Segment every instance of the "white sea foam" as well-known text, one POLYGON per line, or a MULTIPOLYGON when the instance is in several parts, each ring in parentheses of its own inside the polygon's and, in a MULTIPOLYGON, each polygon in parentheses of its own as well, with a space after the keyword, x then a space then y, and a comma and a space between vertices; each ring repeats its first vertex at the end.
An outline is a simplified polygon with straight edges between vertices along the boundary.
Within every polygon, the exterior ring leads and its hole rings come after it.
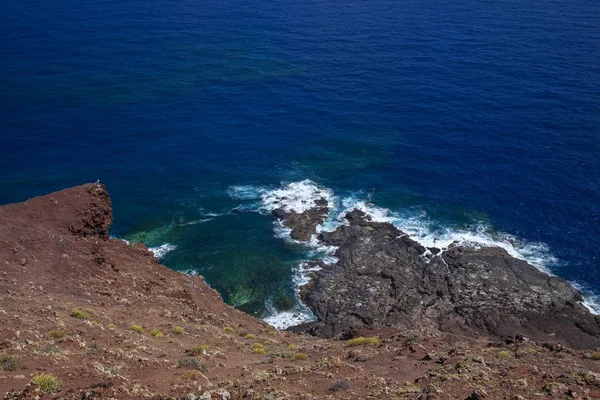
POLYGON ((131 245, 130 241, 110 235, 110 239, 114 239, 119 240, 126 243, 126 244, 131 245))
POLYGON ((301 311, 293 311, 275 312, 268 316, 262 319, 267 323, 280 330, 283 330, 306 322, 310 322, 315 320, 315 318, 312 314, 308 314, 301 311))
POLYGON ((579 291, 584 295, 584 299, 582 303, 591 313, 596 315, 600 315, 600 295, 591 294, 592 291, 585 285, 578 282, 571 282, 572 286, 579 291))
POLYGON ((315 207, 315 201, 321 199, 325 199, 330 206, 333 202, 333 192, 331 189, 320 187, 309 179, 298 182, 294 182, 273 190, 263 190, 260 195, 263 207, 269 212, 277 208, 281 208, 288 212, 292 212, 301 213, 315 207))
POLYGON ((265 189, 262 187, 254 185, 236 185, 229 187, 227 191, 230 197, 237 199, 243 200, 256 199, 260 198, 261 194, 265 189))
POLYGON ((147 249, 153 253, 155 257, 159 259, 163 257, 168 253, 176 249, 177 247, 178 246, 168 243, 166 243, 159 246, 153 247, 147 249))
POLYGON ((208 218, 200 219, 196 220, 187 222, 182 222, 176 225, 177 226, 181 227, 186 226, 195 225, 203 223, 210 221, 214 219, 214 217, 210 217, 212 218, 208 218))
POLYGON ((222 216, 227 214, 214 213, 210 212, 205 214, 204 215, 204 216, 213 218, 216 217, 222 216))
POLYGON ((375 205, 356 196, 350 196, 342 199, 340 209, 333 212, 334 218, 323 224, 323 230, 332 231, 342 224, 348 224, 344 217, 348 212, 357 209, 370 216, 372 221, 392 224, 411 238, 426 247, 433 247, 441 249, 442 253, 451 245, 456 244, 473 248, 492 247, 500 247, 506 250, 513 257, 527 261, 534 266, 544 272, 550 274, 550 267, 558 261, 550 252, 546 244, 537 242, 525 242, 510 234, 495 232, 482 223, 475 224, 468 228, 434 228, 434 224, 424 211, 406 210, 402 212, 396 212, 375 205))

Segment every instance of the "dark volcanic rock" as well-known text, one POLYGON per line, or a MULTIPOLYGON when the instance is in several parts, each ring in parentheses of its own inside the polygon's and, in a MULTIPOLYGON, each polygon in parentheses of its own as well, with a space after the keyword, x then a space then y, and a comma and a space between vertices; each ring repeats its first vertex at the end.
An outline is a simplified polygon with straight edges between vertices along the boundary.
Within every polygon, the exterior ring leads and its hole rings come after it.
POLYGON ((581 304, 582 295, 564 280, 544 274, 524 261, 513 258, 502 248, 488 248, 476 249, 454 246, 429 261, 420 256, 427 250, 390 224, 373 222, 356 210, 348 214, 350 225, 340 226, 336 231, 319 235, 319 239, 325 244, 339 247, 335 254, 339 261, 333 265, 326 265, 300 293, 304 301, 313 311, 320 321, 295 328, 326 337, 339 336, 350 330, 375 327, 416 328, 430 327, 453 333, 502 337, 524 334, 537 339, 566 341, 574 348, 590 348, 600 346, 600 321, 581 304))
POLYGON ((434 255, 438 255, 436 254, 440 253, 441 249, 436 247, 431 247, 427 249, 434 255))
POLYGON ((293 211, 288 211, 282 208, 278 208, 272 211, 271 215, 282 222, 286 226, 292 229, 290 236, 295 240, 302 241, 309 241, 311 237, 316 231, 316 227, 323 223, 329 212, 327 199, 321 198, 314 201, 315 205, 316 206, 302 213, 297 213, 293 211))

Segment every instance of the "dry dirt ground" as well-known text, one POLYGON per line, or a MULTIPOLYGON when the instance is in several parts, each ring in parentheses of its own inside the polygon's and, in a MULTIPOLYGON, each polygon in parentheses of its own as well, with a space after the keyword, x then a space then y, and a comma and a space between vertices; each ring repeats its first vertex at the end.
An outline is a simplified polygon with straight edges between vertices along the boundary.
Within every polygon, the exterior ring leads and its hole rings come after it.
POLYGON ((142 244, 135 247, 108 237, 108 228, 112 220, 111 202, 102 184, 88 184, 0 208, 0 396, 10 399, 169 399, 471 399, 600 399, 600 351, 574 351, 557 344, 536 343, 523 337, 501 342, 495 339, 458 337, 431 330, 404 332, 390 329, 357 333, 374 340, 334 341, 280 331, 223 303, 222 298, 199 277, 190 277, 162 266, 142 244))

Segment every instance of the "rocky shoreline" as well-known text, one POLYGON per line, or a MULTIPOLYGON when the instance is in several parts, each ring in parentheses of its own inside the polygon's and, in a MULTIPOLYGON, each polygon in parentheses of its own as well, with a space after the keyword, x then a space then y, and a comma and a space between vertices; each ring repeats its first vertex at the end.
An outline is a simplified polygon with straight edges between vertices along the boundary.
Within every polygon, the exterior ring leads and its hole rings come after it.
MULTIPOLYGON (((526 262, 512 257, 502 248, 453 245, 449 249, 425 248, 389 223, 372 222, 370 216, 359 210, 354 210, 345 215, 346 223, 332 232, 322 232, 317 235, 318 244, 336 247, 336 263, 315 262, 321 269, 313 273, 311 281, 301 288, 301 298, 319 320, 291 328, 295 331, 306 332, 322 337, 351 338, 356 330, 378 328, 418 329, 431 328, 450 333, 477 336, 489 336, 501 339, 523 335, 541 340, 561 342, 575 348, 594 348, 600 346, 600 317, 591 314, 582 303, 583 296, 565 280, 545 274, 526 262)), ((301 214, 289 213, 282 209, 275 209, 271 214, 292 231, 292 239, 308 241, 317 230, 328 210, 323 199, 318 199, 313 207, 301 214)))

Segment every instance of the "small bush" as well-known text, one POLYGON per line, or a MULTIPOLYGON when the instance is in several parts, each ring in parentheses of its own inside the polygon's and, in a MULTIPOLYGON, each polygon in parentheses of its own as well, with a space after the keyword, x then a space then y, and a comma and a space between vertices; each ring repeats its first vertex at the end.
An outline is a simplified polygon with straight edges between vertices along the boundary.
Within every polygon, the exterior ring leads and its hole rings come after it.
POLYGON ((197 380, 197 376, 198 376, 197 372, 193 370, 188 370, 183 373, 183 377, 184 379, 193 380, 197 380))
POLYGON ((67 333, 61 330, 52 330, 47 332, 47 336, 53 339, 61 339, 65 337, 67 333))
POLYGON ((208 372, 208 367, 204 363, 199 360, 193 359, 181 359, 183 360, 179 360, 177 368, 191 368, 204 372, 208 372))
POLYGON ((150 334, 153 337, 160 338, 164 337, 164 335, 160 330, 156 329, 155 329, 151 331, 150 334))
POLYGON ((348 389, 352 386, 351 385, 350 381, 346 379, 342 379, 342 380, 335 381, 329 388, 328 390, 335 392, 342 390, 348 389))
POLYGON ((308 356, 306 354, 302 353, 295 353, 293 356, 294 359, 297 360, 308 360, 308 356))
POLYGON ((77 319, 88 319, 90 316, 90 314, 77 308, 73 308, 71 311, 70 316, 77 319))
POLYGON ((144 328, 142 326, 136 325, 132 325, 130 328, 131 331, 141 334, 144 334, 145 332, 144 328))
POLYGON ((245 335, 244 338, 247 339, 256 339, 256 336, 253 334, 249 333, 245 335))
POLYGON ((48 345, 41 348, 40 351, 46 354, 57 354, 61 353, 61 349, 57 346, 48 345))
POLYGON ((23 366, 18 358, 2 354, 0 354, 0 370, 7 371, 14 371, 24 369, 24 366, 23 366))
POLYGON ((378 337, 359 337, 357 338, 351 339, 347 341, 347 345, 350 346, 369 345, 367 344, 374 345, 379 345, 380 341, 378 337))
POLYGON ((111 323, 111 325, 110 323, 107 327, 107 329, 113 331, 117 328, 116 327, 115 325, 111 323))
POLYGON ((30 382, 33 384, 38 386, 42 392, 46 393, 50 393, 55 392, 60 390, 61 386, 59 379, 55 376, 51 374, 40 374, 33 377, 30 382))
POLYGON ((116 376, 123 376, 123 371, 122 373, 121 369, 114 367, 110 368, 108 368, 105 370, 109 375, 116 376))
POLYGON ((597 351, 592 353, 592 358, 595 360, 600 360, 600 352, 597 351))
POLYGON ((293 344, 291 344, 287 347, 290 348, 288 349, 293 351, 297 350, 298 346, 297 348, 297 345, 293 344))
POLYGON ((512 356, 511 352, 507 351, 502 351, 498 352, 498 357, 503 358, 510 358, 512 356))
POLYGON ((269 331, 268 334, 270 336, 275 336, 276 334, 276 332, 274 331, 269 331))
POLYGON ((234 331, 235 330, 231 327, 226 327, 225 326, 224 331, 228 333, 233 333, 234 331))
POLYGON ((405 338, 404 344, 408 346, 409 345, 423 341, 422 340, 422 338, 418 335, 416 333, 405 338))
POLYGON ((210 346, 206 344, 203 345, 194 347, 190 350, 187 350, 186 353, 196 356, 203 354, 209 350, 210 348, 210 346))
POLYGON ((92 351, 99 350, 101 348, 100 344, 96 343, 91 343, 90 345, 85 347, 84 350, 88 351, 92 351))
POLYGON ((183 327, 176 325, 174 327, 173 325, 172 332, 175 334, 180 335, 184 335, 185 333, 185 331, 183 327))
POLYGON ((285 351, 278 351, 272 355, 274 356, 272 357, 284 359, 288 359, 293 358, 293 353, 285 351))
POLYGON ((257 354, 262 354, 262 355, 266 354, 266 351, 263 344, 259 343, 254 343, 252 346, 252 351, 257 354))

